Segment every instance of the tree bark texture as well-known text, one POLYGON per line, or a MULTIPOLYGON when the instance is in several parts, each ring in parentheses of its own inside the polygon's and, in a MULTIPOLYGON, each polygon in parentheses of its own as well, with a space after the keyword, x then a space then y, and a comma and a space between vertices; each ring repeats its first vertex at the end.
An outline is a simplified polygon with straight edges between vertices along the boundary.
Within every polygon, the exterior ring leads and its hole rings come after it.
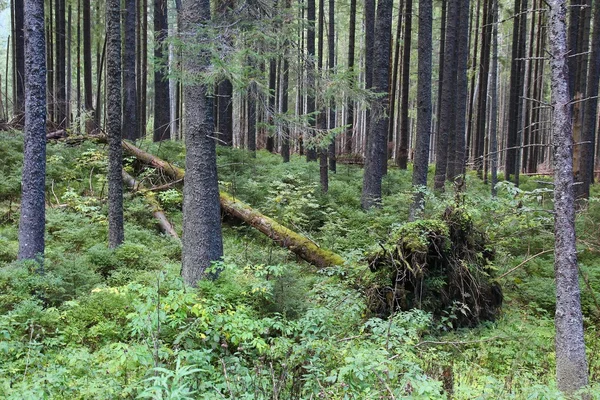
POLYGON ((170 139, 170 121, 169 98, 169 85, 166 73, 166 61, 165 57, 168 52, 165 52, 166 48, 166 40, 168 35, 167 4, 166 0, 154 0, 154 57, 161 65, 157 69, 155 65, 154 76, 154 118, 153 141, 156 142, 170 139))
POLYGON ((108 171, 108 191, 109 203, 108 220, 109 224, 108 239, 110 248, 117 248, 124 241, 123 196, 122 163, 122 150, 121 143, 122 139, 121 92, 122 87, 121 78, 121 47, 120 0, 107 0, 106 7, 107 80, 106 84, 107 96, 107 119, 106 130, 109 142, 108 171))
POLYGON ((317 161, 317 150, 314 141, 315 141, 313 129, 316 125, 314 114, 316 110, 315 91, 315 66, 314 61, 316 53, 315 50, 315 21, 316 17, 315 0, 307 0, 307 60, 305 65, 307 77, 306 79, 307 87, 307 100, 306 112, 308 115, 308 129, 307 140, 303 141, 306 147, 306 161, 317 161))
MULTIPOLYGON (((418 55, 417 110, 417 128, 412 183, 414 187, 426 187, 427 183, 428 164, 430 145, 430 141, 432 110, 431 96, 432 66, 432 22, 433 4, 432 0, 419 0, 418 31, 418 55)), ((423 205, 424 197, 422 191, 418 190, 415 194, 415 198, 412 206, 409 212, 409 220, 414 221, 418 212, 423 209, 423 205)))
POLYGON ((368 209, 374 206, 380 206, 382 194, 381 184, 384 169, 382 164, 387 161, 387 136, 388 120, 387 113, 389 106, 389 71, 391 39, 392 11, 393 0, 379 0, 378 4, 375 35, 375 51, 373 63, 373 90, 381 95, 372 101, 371 111, 370 132, 371 138, 367 140, 367 151, 365 162, 361 203, 363 209, 368 209))
POLYGON ((138 138, 139 131, 137 115, 136 60, 136 0, 125 0, 125 11, 123 19, 124 42, 123 57, 122 62, 123 68, 122 72, 123 80, 123 136, 127 139, 134 140, 138 138))
MULTIPOLYGON (((348 48, 348 68, 350 79, 349 85, 355 84, 354 70, 356 27, 356 14, 357 0, 350 0, 350 14, 348 48)), ((349 154, 353 152, 354 132, 354 103, 353 99, 349 98, 346 105, 346 125, 348 125, 346 132, 344 151, 345 154, 349 154)))
POLYGON ((14 44, 14 50, 15 86, 14 90, 15 96, 15 101, 13 107, 13 112, 15 116, 21 115, 24 111, 24 97, 25 75, 25 52, 24 29, 24 0, 14 0, 14 21, 15 27, 13 35, 15 39, 14 44))
POLYGON ((442 86, 442 90, 438 137, 436 153, 436 162, 434 182, 434 189, 440 191, 444 191, 449 154, 448 143, 449 137, 455 134, 455 110, 456 88, 456 72, 457 62, 455 53, 456 45, 456 41, 458 9, 458 0, 448 0, 447 11, 445 44, 444 53, 444 73, 442 86))
POLYGON ((45 220, 45 184, 46 150, 46 74, 45 47, 44 18, 44 0, 25 0, 24 8, 25 22, 24 41, 26 45, 25 58, 25 105, 24 148, 24 161, 22 175, 22 185, 21 212, 19 224, 19 244, 18 259, 36 259, 42 266, 45 244, 44 240, 45 220))
POLYGON ((407 169, 409 148, 409 118, 408 114, 409 108, 410 69, 410 63, 411 45, 412 39, 411 35, 412 31, 412 0, 406 0, 405 5, 404 40, 402 62, 402 82, 401 91, 400 114, 401 123, 400 124, 400 138, 397 149, 398 147, 396 162, 401 169, 407 169))
POLYGON ((572 154, 573 155, 572 127, 569 86, 569 76, 566 57, 567 53, 567 41, 565 21, 566 17, 566 7, 565 0, 549 0, 550 9, 549 28, 549 48, 551 56, 551 81, 554 112, 552 118, 554 157, 555 270, 556 286, 556 312, 555 317, 556 339, 556 371, 558 389, 569 395, 586 386, 588 381, 588 371, 586 359, 579 285, 576 249, 572 154))
MULTIPOLYGON (((212 262, 218 261, 223 256, 223 251, 217 173, 216 148, 212 134, 213 124, 212 115, 213 103, 207 95, 207 88, 198 82, 186 82, 184 88, 184 97, 186 104, 193 105, 185 108, 184 122, 186 145, 186 164, 187 176, 184 183, 182 277, 187 284, 194 286, 206 276, 205 272, 212 262)), ((197 26, 210 20, 210 0, 184 0, 181 14, 182 32, 192 50, 197 41, 207 40, 197 30, 197 26)), ((186 50, 183 59, 184 71, 192 76, 202 73, 209 65, 209 56, 201 51, 186 50)))

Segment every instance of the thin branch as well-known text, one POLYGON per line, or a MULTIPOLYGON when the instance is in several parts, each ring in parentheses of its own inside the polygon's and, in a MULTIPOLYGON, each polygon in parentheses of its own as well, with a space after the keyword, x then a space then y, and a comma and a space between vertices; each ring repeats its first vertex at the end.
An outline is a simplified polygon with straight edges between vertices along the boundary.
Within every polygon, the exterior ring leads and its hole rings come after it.
POLYGON ((513 272, 524 265, 531 260, 540 256, 554 251, 554 249, 548 249, 543 251, 542 251, 534 255, 529 257, 515 267, 506 272, 498 277, 497 279, 501 279, 513 272))

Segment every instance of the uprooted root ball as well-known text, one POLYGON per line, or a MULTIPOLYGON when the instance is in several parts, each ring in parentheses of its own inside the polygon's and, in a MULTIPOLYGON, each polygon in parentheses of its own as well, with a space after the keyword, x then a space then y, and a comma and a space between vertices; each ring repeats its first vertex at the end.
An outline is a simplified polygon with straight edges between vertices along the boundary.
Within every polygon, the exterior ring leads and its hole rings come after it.
POLYGON ((495 320, 502 302, 502 294, 500 286, 493 280, 494 267, 491 263, 494 253, 489 247, 485 234, 475 229, 469 215, 462 209, 449 207, 439 219, 423 220, 407 223, 395 230, 388 241, 368 257, 369 267, 376 275, 366 291, 371 311, 380 316, 386 317, 396 310, 407 310, 413 308, 418 308, 431 312, 437 320, 444 321, 446 326, 458 327, 473 326, 484 320, 495 320))

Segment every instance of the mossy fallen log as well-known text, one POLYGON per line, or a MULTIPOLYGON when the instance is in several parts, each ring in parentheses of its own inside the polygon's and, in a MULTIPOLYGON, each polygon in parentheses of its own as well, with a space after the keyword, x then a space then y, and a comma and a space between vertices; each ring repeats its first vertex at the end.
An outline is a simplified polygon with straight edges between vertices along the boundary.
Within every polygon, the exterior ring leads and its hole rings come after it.
MULTIPOLYGON (((220 192, 220 204, 224 213, 241 220, 260 231, 282 247, 287 248, 304 260, 318 268, 323 268, 342 264, 346 263, 342 257, 335 253, 322 248, 306 237, 293 231, 224 192, 220 192)), ((184 179, 185 171, 174 165, 136 147, 130 143, 123 141, 123 148, 126 153, 145 163, 160 169, 167 175, 176 180, 184 179)))
POLYGON ((485 235, 474 227, 469 215, 462 209, 449 207, 439 219, 421 220, 404 224, 391 235, 388 241, 368 257, 369 267, 374 273, 366 291, 371 311, 380 316, 385 317, 390 315, 396 310, 419 308, 432 313, 437 320, 447 327, 472 327, 484 320, 494 320, 498 314, 502 301, 501 287, 494 279, 495 269, 492 263, 494 254, 485 235))
POLYGON ((172 225, 168 220, 155 193, 149 190, 124 170, 122 170, 122 175, 124 183, 132 189, 132 190, 137 191, 142 194, 146 202, 150 207, 154 217, 157 221, 162 232, 174 238, 180 238, 172 225))

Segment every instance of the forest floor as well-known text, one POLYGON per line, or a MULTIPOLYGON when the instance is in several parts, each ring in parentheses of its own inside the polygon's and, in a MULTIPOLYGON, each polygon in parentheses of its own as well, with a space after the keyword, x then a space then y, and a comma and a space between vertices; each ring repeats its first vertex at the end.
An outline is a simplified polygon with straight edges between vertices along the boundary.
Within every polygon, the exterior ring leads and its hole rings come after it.
MULTIPOLYGON (((35 273, 36 265, 15 262, 18 246, 18 217, 23 143, 21 133, 0 133, 0 358, 0 399, 97 399, 130 398, 181 399, 400 399, 560 399, 554 376, 554 307, 552 193, 549 177, 522 176, 520 188, 501 182, 497 198, 490 197, 490 187, 470 172, 466 177, 467 192, 456 195, 451 184, 442 196, 427 192, 423 218, 436 219, 449 207, 460 207, 486 236, 496 257, 490 267, 505 296, 500 317, 471 328, 454 328, 465 306, 458 302, 437 316, 421 310, 395 311, 390 318, 381 318, 368 307, 375 277, 365 259, 407 222, 408 208, 412 200, 411 172, 390 168, 383 184, 383 207, 366 213, 360 209, 362 170, 359 166, 338 165, 337 174, 330 174, 329 193, 320 193, 318 164, 297 156, 284 165, 279 156, 260 151, 254 159, 246 151, 218 148, 219 181, 223 190, 346 259, 348 265, 317 270, 250 227, 224 216, 224 260, 214 266, 222 271, 219 280, 202 282, 196 291, 184 286, 180 278, 181 243, 160 233, 142 195, 125 194, 126 242, 116 250, 107 249, 107 220, 106 147, 86 141, 76 146, 51 141, 48 146, 47 173, 46 257, 43 276, 35 273)), ((600 189, 595 185, 590 199, 577 216, 580 279, 592 398, 600 398, 600 213, 600 189)), ((157 193, 169 218, 181 235, 181 187, 175 186, 157 193)), ((141 148, 183 167, 184 149, 180 142, 142 143, 141 148)), ((126 169, 149 188, 169 182, 158 172, 127 157, 126 169)))

